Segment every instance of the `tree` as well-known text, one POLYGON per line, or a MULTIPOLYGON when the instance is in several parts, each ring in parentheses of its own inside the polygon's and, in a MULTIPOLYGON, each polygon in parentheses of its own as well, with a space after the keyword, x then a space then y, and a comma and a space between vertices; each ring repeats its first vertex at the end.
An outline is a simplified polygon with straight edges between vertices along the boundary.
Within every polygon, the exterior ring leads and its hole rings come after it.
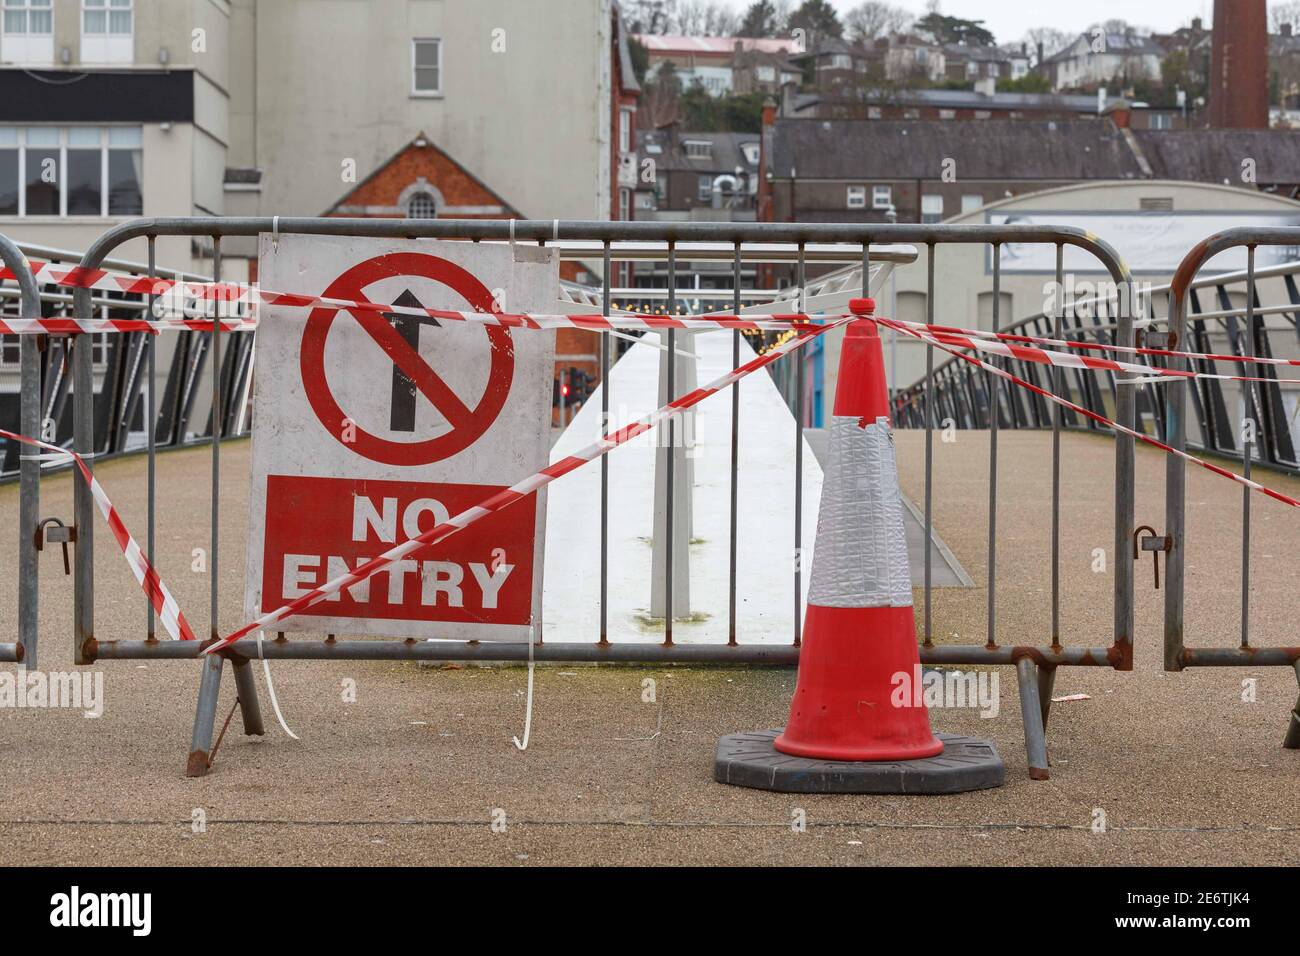
POLYGON ((757 38, 778 36, 782 31, 784 24, 777 6, 770 0, 757 0, 745 11, 736 35, 744 37, 757 38))
MULTIPOLYGON (((1074 40, 1075 36, 1053 27, 1035 27, 1026 32, 1024 39, 1037 58, 1037 52, 1041 43, 1043 60, 1049 58, 1067 46, 1074 40)), ((1034 66, 1042 66, 1037 61, 1034 66)))
POLYGON ((1280 33, 1283 26, 1289 25, 1295 30, 1300 30, 1300 2, 1283 2, 1271 4, 1268 11, 1270 27, 1270 32, 1280 33))
POLYGON ((829 36, 840 38, 843 34, 843 26, 834 9, 827 0, 803 0, 799 7, 791 14, 788 23, 788 30, 803 30, 811 49, 816 48, 811 41, 815 38, 829 36))
POLYGON ((670 32, 671 21, 676 0, 624 0, 623 9, 625 22, 630 33, 660 35, 670 32))
POLYGON ((724 37, 735 35, 738 25, 737 17, 730 7, 717 0, 677 0, 675 14, 676 31, 682 35, 724 37))
POLYGON ((1029 73, 1017 79, 997 79, 996 88, 998 92, 1033 93, 1049 93, 1053 90, 1050 78, 1041 73, 1029 73))
POLYGON ((867 0, 851 10, 845 16, 844 22, 850 38, 857 42, 866 42, 895 33, 905 32, 912 25, 913 17, 906 9, 880 0, 867 0))
POLYGON ((644 82, 649 63, 649 51, 642 42, 634 35, 629 35, 628 40, 628 48, 635 79, 639 84, 644 82))
POLYGON ((993 34, 983 26, 984 20, 966 20, 961 18, 946 16, 937 12, 933 12, 915 22, 915 29, 941 44, 963 44, 971 46, 990 47, 996 45, 996 40, 993 34))

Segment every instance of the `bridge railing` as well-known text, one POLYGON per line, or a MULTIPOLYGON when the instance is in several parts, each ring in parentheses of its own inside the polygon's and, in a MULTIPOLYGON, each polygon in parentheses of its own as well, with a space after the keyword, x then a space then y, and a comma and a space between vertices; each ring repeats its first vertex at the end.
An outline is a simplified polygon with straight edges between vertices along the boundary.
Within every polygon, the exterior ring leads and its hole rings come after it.
MULTIPOLYGON (((1184 327, 1172 341, 1172 282, 1144 289, 1145 316, 1134 320, 1138 345, 1242 356, 1248 343, 1242 322, 1253 313, 1253 354, 1261 357, 1300 358, 1300 260, 1256 269, 1251 292, 1249 270, 1236 270, 1197 278, 1187 283, 1184 327)), ((983 378, 960 359, 952 358, 937 365, 932 372, 895 392, 900 427, 924 428, 927 392, 933 390, 932 412, 939 426, 949 422, 958 429, 988 428, 990 402, 983 378)), ((1300 475, 1300 392, 1286 389, 1273 369, 1265 365, 1252 373, 1273 381, 1261 385, 1258 440, 1252 450, 1254 463, 1300 475)), ((1238 461, 1243 460, 1239 407, 1246 399, 1240 383, 1215 379, 1199 379, 1191 392, 1192 410, 1188 447, 1238 461)), ((1115 295, 1061 298, 1060 314, 1042 311, 997 329, 1004 332, 1107 346, 1115 344, 1115 295)), ((1048 370, 1034 363, 1009 360, 1005 364, 1019 376, 1041 386, 1059 374, 1058 393, 1091 411, 1113 419, 1117 387, 1112 373, 1078 369, 1048 370)), ((1024 391, 1001 394, 999 421, 1000 428, 1053 428, 1056 409, 1044 399, 1024 391)), ((1149 383, 1125 388, 1136 392, 1135 423, 1138 430, 1158 437, 1168 426, 1167 384, 1149 383)), ((1062 428, 1110 432, 1094 420, 1063 409, 1062 428)), ((1213 362, 1196 360, 1195 371, 1229 371, 1213 362)), ((1163 358, 1149 357, 1150 364, 1167 367, 1163 358)))

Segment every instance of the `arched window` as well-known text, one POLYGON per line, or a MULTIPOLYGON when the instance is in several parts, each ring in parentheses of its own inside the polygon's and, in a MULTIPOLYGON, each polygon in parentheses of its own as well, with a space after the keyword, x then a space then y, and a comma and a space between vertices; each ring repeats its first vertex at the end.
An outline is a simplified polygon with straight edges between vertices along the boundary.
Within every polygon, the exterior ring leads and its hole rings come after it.
POLYGON ((437 217, 436 201, 430 193, 421 191, 413 194, 407 202, 407 218, 414 219, 432 219, 437 217))

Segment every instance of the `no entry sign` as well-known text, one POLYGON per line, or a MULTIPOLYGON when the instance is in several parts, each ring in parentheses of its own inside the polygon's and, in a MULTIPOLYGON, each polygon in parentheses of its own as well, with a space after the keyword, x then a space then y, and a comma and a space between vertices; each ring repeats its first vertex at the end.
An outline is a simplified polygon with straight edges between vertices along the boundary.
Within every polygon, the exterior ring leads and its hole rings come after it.
MULTIPOLYGON (((548 457, 554 337, 541 333, 399 315, 264 307, 259 324, 253 414, 252 486, 246 588, 249 614, 271 610, 488 496, 543 465, 548 457)), ((544 491, 284 622, 285 629, 422 638, 522 640, 541 606, 544 491)), ((260 279, 268 288, 431 308, 515 311, 550 309, 558 298, 558 261, 549 250, 527 249, 527 261, 517 261, 511 247, 431 241, 394 241, 336 237, 261 236, 260 279)))

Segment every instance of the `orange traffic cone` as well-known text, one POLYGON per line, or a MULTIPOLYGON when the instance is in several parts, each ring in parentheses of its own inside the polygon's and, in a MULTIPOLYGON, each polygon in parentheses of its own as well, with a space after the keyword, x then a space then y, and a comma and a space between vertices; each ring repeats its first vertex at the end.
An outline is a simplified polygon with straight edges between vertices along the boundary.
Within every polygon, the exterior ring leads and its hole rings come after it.
MULTIPOLYGON (((828 449, 796 689, 787 726, 774 743, 775 749, 788 755, 834 761, 894 761, 931 757, 943 752, 944 744, 931 733, 927 709, 910 694, 898 694, 897 687, 920 672, 912 603, 912 592, 880 337, 872 320, 851 321, 843 341, 832 421, 828 429, 828 449)), ((875 309, 872 299, 854 299, 849 308, 858 315, 868 315, 875 309)))

